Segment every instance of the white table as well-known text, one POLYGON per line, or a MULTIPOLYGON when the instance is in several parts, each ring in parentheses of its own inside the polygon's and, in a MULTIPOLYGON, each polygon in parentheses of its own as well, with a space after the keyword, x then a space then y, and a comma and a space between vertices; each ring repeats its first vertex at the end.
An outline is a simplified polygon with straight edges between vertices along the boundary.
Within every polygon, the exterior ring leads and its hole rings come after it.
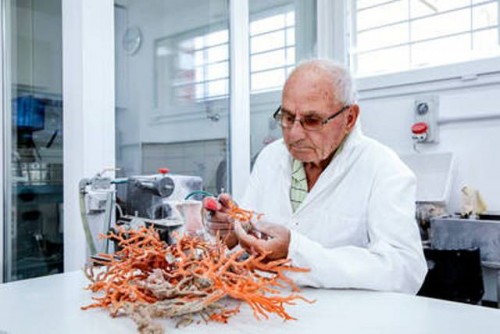
MULTIPOLYGON (((284 322, 276 317, 259 321, 255 320, 248 307, 242 307, 241 312, 229 320, 229 324, 209 323, 194 324, 181 329, 175 329, 173 320, 161 320, 169 333, 215 333, 219 334, 234 333, 262 334, 267 333, 309 334, 324 333, 455 333, 494 333, 500 331, 500 310, 400 294, 349 290, 336 290, 304 289, 303 295, 316 301, 315 305, 301 302, 288 308, 289 313, 299 320, 284 322)), ((81 271, 62 274, 0 285, 0 333, 137 333, 134 322, 127 318, 110 318, 105 310, 95 310, 81 311, 80 306, 88 304, 91 300, 91 292, 82 289, 88 284, 81 271)))

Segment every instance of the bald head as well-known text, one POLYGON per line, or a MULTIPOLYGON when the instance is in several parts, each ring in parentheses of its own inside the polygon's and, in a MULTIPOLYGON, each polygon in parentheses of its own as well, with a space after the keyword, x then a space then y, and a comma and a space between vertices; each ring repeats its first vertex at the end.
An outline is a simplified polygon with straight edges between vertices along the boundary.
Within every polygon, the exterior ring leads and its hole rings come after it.
POLYGON ((322 59, 315 59, 302 62, 291 72, 285 84, 285 89, 288 82, 301 77, 306 76, 319 84, 327 81, 329 88, 327 94, 332 95, 326 98, 333 98, 332 102, 334 101, 339 102, 344 105, 351 105, 356 103, 356 92, 353 80, 349 72, 345 67, 338 63, 330 60, 322 59))
POLYGON ((326 60, 312 60, 299 64, 288 78, 283 89, 282 98, 281 112, 288 120, 293 119, 293 124, 283 128, 283 137, 289 151, 293 158, 308 164, 308 166, 316 166, 321 169, 326 168, 332 158, 335 151, 354 127, 359 113, 359 108, 355 100, 355 92, 350 74, 345 68, 334 62, 326 60), (310 119, 319 120, 320 126, 313 129, 304 126, 306 119, 310 123, 310 119), (301 122, 296 122, 297 118, 301 122))

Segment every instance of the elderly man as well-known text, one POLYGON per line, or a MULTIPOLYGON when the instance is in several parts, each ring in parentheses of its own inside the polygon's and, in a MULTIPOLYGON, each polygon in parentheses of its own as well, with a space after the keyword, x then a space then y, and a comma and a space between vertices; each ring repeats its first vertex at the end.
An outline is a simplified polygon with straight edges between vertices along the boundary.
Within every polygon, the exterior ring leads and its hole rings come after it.
POLYGON ((242 207, 264 213, 264 217, 253 225, 255 230, 262 232, 262 238, 253 233, 247 233, 238 222, 231 222, 225 211, 229 198, 226 194, 220 197, 222 209, 212 215, 210 230, 227 234, 227 242, 230 247, 237 242, 248 251, 266 253, 269 260, 289 258, 294 266, 311 268, 309 273, 292 274, 295 282, 301 285, 329 288, 353 288, 416 293, 423 282, 427 269, 423 254, 417 225, 414 219, 416 182, 413 174, 390 149, 362 134, 358 123, 359 107, 356 103, 352 78, 342 66, 327 60, 313 60, 301 64, 291 73, 283 88, 282 105, 273 116, 282 127, 283 138, 267 146, 260 154, 254 166, 248 187, 243 199, 239 203, 242 207))

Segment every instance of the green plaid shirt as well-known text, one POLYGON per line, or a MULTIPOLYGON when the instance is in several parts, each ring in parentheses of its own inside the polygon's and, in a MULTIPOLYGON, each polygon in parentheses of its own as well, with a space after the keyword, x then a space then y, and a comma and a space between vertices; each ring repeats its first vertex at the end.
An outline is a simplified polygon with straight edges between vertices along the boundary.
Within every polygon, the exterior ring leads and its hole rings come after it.
POLYGON ((299 206, 304 200, 308 192, 308 188, 306 175, 303 163, 300 161, 294 159, 292 165, 292 177, 291 182, 290 197, 293 211, 294 213, 299 206))

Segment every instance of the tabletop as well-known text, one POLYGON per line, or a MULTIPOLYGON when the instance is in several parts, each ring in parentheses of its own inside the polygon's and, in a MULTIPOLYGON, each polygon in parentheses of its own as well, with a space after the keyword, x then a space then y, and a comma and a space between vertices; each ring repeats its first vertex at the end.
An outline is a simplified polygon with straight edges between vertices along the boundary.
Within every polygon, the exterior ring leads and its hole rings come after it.
MULTIPOLYGON (((319 289, 306 288, 301 292, 306 298, 315 300, 314 305, 299 301, 294 305, 288 306, 287 311, 298 320, 284 321, 274 315, 266 320, 256 320, 248 306, 242 305, 240 313, 229 319, 228 324, 199 322, 176 330, 173 319, 159 320, 166 329, 165 333, 215 333, 219 334, 234 333, 285 333, 289 334, 326 333, 381 333, 385 334, 398 333, 492 333, 500 331, 500 310, 409 295, 394 293, 353 290, 319 289)), ((29 333, 137 333, 136 327, 132 320, 123 317, 111 318, 106 310, 98 309, 83 311, 79 308, 90 303, 92 294, 83 288, 88 284, 82 272, 78 271, 9 283, 0 284, 0 334, 29 333)))

